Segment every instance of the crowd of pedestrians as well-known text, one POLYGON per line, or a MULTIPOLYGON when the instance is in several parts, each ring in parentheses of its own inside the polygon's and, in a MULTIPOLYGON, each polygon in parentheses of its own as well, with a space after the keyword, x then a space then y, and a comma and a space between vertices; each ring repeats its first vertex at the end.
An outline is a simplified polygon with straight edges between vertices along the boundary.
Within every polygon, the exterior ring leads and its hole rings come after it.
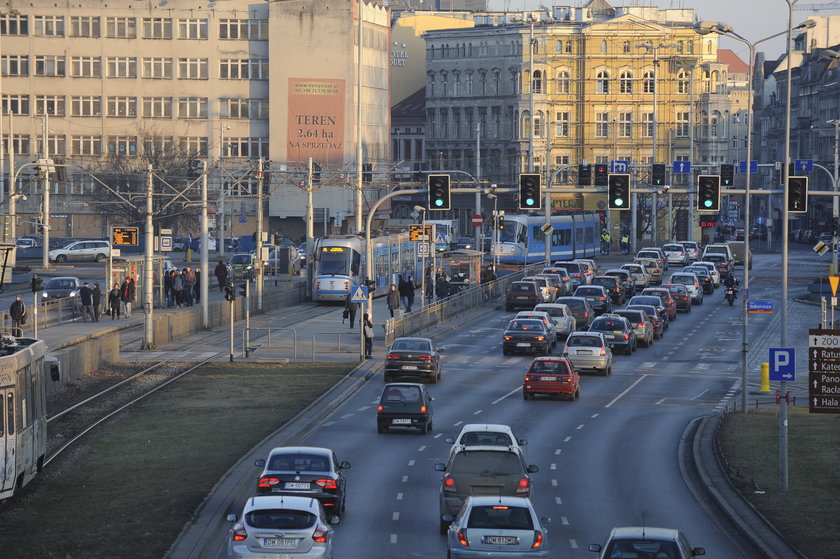
POLYGON ((198 266, 193 270, 191 266, 187 266, 181 270, 175 269, 165 272, 164 279, 164 291, 167 308, 175 308, 189 307, 200 303, 200 277, 201 271, 198 266))

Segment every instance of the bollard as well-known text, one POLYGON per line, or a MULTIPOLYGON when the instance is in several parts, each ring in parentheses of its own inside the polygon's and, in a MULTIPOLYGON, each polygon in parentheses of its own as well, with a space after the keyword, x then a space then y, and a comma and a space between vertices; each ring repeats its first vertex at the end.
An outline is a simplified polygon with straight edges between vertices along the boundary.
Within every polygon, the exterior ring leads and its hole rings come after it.
POLYGON ((769 372, 769 363, 761 363, 761 384, 760 393, 770 393, 769 372))
POLYGON ((191 264, 192 262, 192 251, 191 247, 188 247, 186 251, 186 256, 185 254, 187 264, 191 264))

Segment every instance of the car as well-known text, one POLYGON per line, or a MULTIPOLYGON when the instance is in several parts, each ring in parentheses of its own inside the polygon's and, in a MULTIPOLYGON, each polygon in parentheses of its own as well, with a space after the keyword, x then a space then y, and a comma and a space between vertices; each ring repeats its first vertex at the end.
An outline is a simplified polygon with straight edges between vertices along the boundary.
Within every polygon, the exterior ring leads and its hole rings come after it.
POLYGON ((723 254, 717 253, 702 256, 702 261, 714 263, 720 274, 721 281, 724 280, 733 272, 734 266, 730 260, 723 254))
POLYGON ((702 304, 703 298, 703 290, 700 285, 700 281, 694 273, 688 272, 678 272, 672 274, 667 283, 679 283, 685 285, 692 300, 692 304, 702 304))
POLYGON ((549 302, 553 302, 558 297, 565 295, 567 290, 567 286, 559 274, 540 273, 535 275, 534 277, 543 278, 548 282, 550 289, 550 293, 549 302))
POLYGON ((653 295, 659 297, 667 311, 669 321, 675 320, 677 316, 677 312, 676 303, 674 299, 671 295, 670 291, 667 287, 662 286, 658 287, 648 288, 642 291, 641 295, 653 295))
POLYGON ((516 437, 509 425, 481 423, 483 424, 465 424, 457 437, 446 437, 445 442, 453 445, 451 453, 458 447, 476 446, 489 447, 495 446, 504 448, 515 447, 519 448, 526 445, 528 440, 516 437))
POLYGON ((500 557, 532 558, 549 558, 549 550, 546 525, 551 519, 538 517, 529 498, 504 496, 467 496, 457 516, 453 518, 447 532, 448 559, 458 559, 500 557))
POLYGON ((664 329, 669 328, 669 313, 662 300, 661 297, 654 295, 635 295, 628 303, 628 307, 631 305, 649 305, 655 307, 659 316, 661 317, 664 323, 664 329))
POLYGON ((78 296, 78 292, 82 284, 78 277, 66 277, 62 276, 49 279, 44 285, 44 289, 41 293, 41 297, 43 301, 48 301, 64 298, 73 298, 78 296))
POLYGON ((641 250, 636 254, 635 260, 646 258, 654 259, 662 270, 668 270, 668 261, 662 250, 657 247, 649 247, 641 250))
POLYGON ((586 266, 579 262, 568 262, 558 261, 553 263, 552 268, 562 268, 566 269, 571 279, 572 287, 575 288, 583 284, 589 283, 585 272, 586 266))
POLYGON ((646 312, 641 310, 635 309, 628 310, 622 309, 612 313, 626 318, 632 326, 636 334, 637 342, 642 344, 646 347, 650 347, 654 341, 654 326, 653 322, 646 312))
POLYGON ((674 243, 663 245, 662 250, 669 264, 673 263, 678 265, 685 266, 690 262, 690 258, 684 247, 680 244, 674 243))
POLYGON ((597 318, 590 327, 589 332, 601 332, 611 349, 622 349, 626 355, 632 354, 637 348, 637 340, 634 328, 626 318, 615 314, 606 314, 597 318))
POLYGON ((719 288, 721 279, 720 274, 714 262, 700 261, 692 262, 692 266, 702 266, 707 268, 712 278, 712 282, 715 288, 719 288))
POLYGON ((543 303, 535 306, 533 311, 541 311, 547 313, 550 317, 554 324, 556 335, 559 339, 560 335, 565 339, 570 333, 576 330, 576 320, 571 310, 567 304, 561 303, 543 303))
POLYGON ((38 246, 35 239, 29 238, 18 238, 15 243, 17 249, 22 249, 33 248, 38 246))
POLYGON ((572 281, 567 269, 558 267, 547 267, 542 270, 541 274, 551 274, 559 276, 562 282, 562 292, 560 296, 570 295, 573 290, 572 281))
POLYGON ((730 246, 724 243, 719 243, 717 244, 710 244, 705 247, 702 255, 701 260, 708 260, 707 256, 714 254, 723 254, 726 258, 727 261, 734 264, 735 259, 730 246))
POLYGON ((634 288, 638 289, 647 287, 651 284, 649 275, 645 266, 635 263, 630 263, 628 264, 624 264, 619 268, 628 272, 629 272, 634 281, 634 288))
POLYGON ((589 544, 589 551, 600 553, 599 559, 626 558, 648 558, 689 559, 693 557, 705 555, 705 550, 701 547, 691 547, 683 534, 677 530, 651 527, 621 527, 613 528, 603 545, 597 544, 589 544))
POLYGON ((327 448, 303 446, 287 446, 273 448, 266 459, 260 459, 255 462, 255 466, 263 468, 257 483, 257 495, 288 496, 292 495, 317 500, 332 515, 341 516, 346 506, 346 480, 343 472, 351 467, 348 461, 339 461, 334 452, 327 448))
POLYGON ((594 370, 605 376, 611 374, 613 355, 606 340, 601 332, 575 331, 567 338, 562 355, 570 360, 577 370, 594 370))
POLYGON ((228 274, 230 278, 243 278, 248 270, 253 270, 256 258, 253 253, 240 253, 230 256, 228 263, 228 274))
POLYGON ((733 240, 738 241, 743 241, 745 236, 745 228, 743 227, 737 227, 733 235, 733 240))
POLYGON ((577 288, 572 296, 577 297, 583 297, 591 304, 597 315, 609 312, 612 308, 612 302, 610 296, 602 286, 594 285, 585 285, 577 288))
POLYGON ((527 319, 517 319, 510 321, 504 332, 503 336, 502 347, 503 355, 508 355, 514 352, 531 352, 540 353, 544 355, 548 353, 552 347, 550 335, 548 330, 542 319, 534 318, 527 319))
POLYGON ((527 401, 537 394, 562 396, 570 400, 578 399, 580 392, 580 377, 572 363, 566 357, 539 357, 534 359, 525 373, 523 384, 523 398, 527 401))
POLYGON ((699 259, 701 251, 699 243, 692 241, 678 241, 677 245, 678 244, 682 245, 686 251, 689 257, 689 261, 695 261, 699 259))
POLYGON ((505 308, 508 313, 518 308, 524 308, 531 309, 537 304, 544 302, 540 288, 535 282, 529 281, 515 281, 511 283, 506 292, 506 297, 505 308))
POLYGON ((553 295, 555 291, 553 285, 550 285, 548 280, 544 277, 532 276, 524 277, 522 281, 532 281, 538 285, 542 298, 542 302, 551 302, 557 297, 553 295))
POLYGON ((384 368, 384 379, 387 384, 397 378, 407 377, 412 378, 421 378, 435 384, 440 380, 442 368, 441 364, 444 348, 438 348, 431 339, 418 337, 402 337, 394 340, 387 353, 384 368))
POLYGON ((714 291, 714 283, 711 274, 707 268, 703 266, 696 266, 695 265, 684 267, 683 272, 692 273, 696 275, 702 289, 705 294, 712 294, 714 291))
POLYGON ((576 327, 579 331, 587 329, 596 316, 595 310, 585 297, 576 297, 570 296, 568 297, 562 297, 555 300, 555 304, 564 304, 568 306, 574 317, 576 322, 576 327))
POLYGON ((446 534, 450 524, 461 509, 468 496, 479 494, 492 495, 495 500, 507 496, 530 497, 532 485, 530 475, 539 471, 537 465, 527 465, 523 454, 519 448, 512 446, 506 449, 495 446, 462 446, 454 449, 446 464, 440 463, 434 465, 435 470, 443 473, 439 492, 440 534, 446 534))
POLYGON ((618 278, 622 290, 623 300, 633 296, 635 294, 636 286, 635 280, 630 271, 625 269, 609 269, 604 272, 604 276, 613 276, 618 278))
POLYGON ((605 275, 603 276, 595 276, 592 280, 591 285, 599 285, 605 288, 605 289, 610 296, 613 302, 622 305, 625 299, 624 292, 620 279, 614 276, 605 275))
POLYGON ((61 248, 51 249, 48 253, 48 257, 51 262, 62 263, 73 261, 90 261, 101 262, 110 256, 111 247, 109 241, 97 240, 73 241, 61 248))
POLYGON ((649 277, 649 284, 661 284, 662 282, 663 270, 656 260, 652 258, 635 258, 634 263, 642 265, 649 277))
POLYGON ((659 312, 658 307, 651 305, 635 304, 633 305, 627 305, 624 310, 626 311, 635 310, 641 310, 645 312, 651 320, 653 327, 653 335, 654 339, 660 339, 664 333, 666 322, 659 312))
POLYGON ((589 284, 593 278, 596 274, 597 267, 593 260, 585 259, 577 259, 573 262, 577 262, 581 267, 582 273, 585 278, 584 283, 589 284))
POLYGON ((551 315, 544 311, 539 310, 535 310, 529 311, 520 311, 514 318, 514 320, 533 318, 541 320, 545 326, 549 336, 550 348, 553 348, 556 344, 557 338, 556 327, 551 315))
POLYGON ((246 500, 240 518, 233 514, 227 515, 227 520, 235 523, 229 533, 227 557, 231 559, 260 559, 268 557, 278 557, 314 559, 332 559, 334 530, 330 525, 330 519, 319 502, 311 498, 292 496, 278 496, 268 495, 250 497, 246 500))
POLYGON ((433 429, 433 414, 432 403, 434 399, 427 391, 423 384, 415 383, 388 383, 383 389, 377 409, 377 430, 380 434, 388 432, 393 428, 414 428, 419 429, 421 433, 425 434, 433 429))
POLYGON ((677 309, 687 313, 691 311, 692 301, 691 303, 691 298, 685 285, 679 284, 664 284, 664 287, 668 288, 675 303, 677 309))
POLYGON ((457 237, 453 244, 453 249, 472 249, 475 244, 475 238, 472 236, 467 236, 463 235, 457 237))

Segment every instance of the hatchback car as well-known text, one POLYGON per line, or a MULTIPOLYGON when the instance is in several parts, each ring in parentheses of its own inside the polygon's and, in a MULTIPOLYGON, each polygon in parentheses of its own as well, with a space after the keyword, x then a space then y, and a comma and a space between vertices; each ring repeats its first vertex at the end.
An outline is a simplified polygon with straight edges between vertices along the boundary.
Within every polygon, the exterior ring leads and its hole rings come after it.
POLYGON ((542 300, 541 302, 551 302, 556 298, 554 295, 554 289, 547 279, 543 277, 533 276, 527 276, 529 277, 524 277, 522 281, 531 281, 537 284, 540 289, 542 300))
POLYGON ((629 272, 634 281, 635 289, 642 289, 650 285, 650 278, 646 268, 640 264, 632 263, 622 265, 620 268, 629 272))
POLYGON ((502 347, 503 355, 508 355, 514 352, 531 352, 540 353, 544 355, 548 353, 552 347, 550 334, 543 320, 535 318, 531 319, 517 319, 510 321, 503 334, 502 347))
POLYGON ((630 323, 636 334, 637 342, 641 344, 645 347, 649 347, 653 344, 654 338, 654 324, 646 312, 636 309, 627 310, 623 309, 612 313, 626 318, 630 323))
POLYGON ((717 253, 711 253, 703 256, 702 260, 706 262, 713 262, 719 271, 721 280, 725 280, 732 272, 734 267, 726 255, 717 253))
POLYGON ((648 305, 656 308, 658 316, 660 316, 664 322, 664 329, 668 329, 669 325, 670 315, 661 297, 657 295, 636 295, 628 303, 628 307, 631 305, 648 305))
POLYGON ((65 245, 64 247, 50 250, 48 253, 49 260, 54 262, 61 263, 72 261, 92 261, 101 262, 110 256, 110 242, 102 240, 88 240, 86 241, 76 241, 65 245))
POLYGON ((587 329, 596 316, 595 310, 585 297, 570 297, 560 297, 554 302, 560 304, 564 304, 568 306, 574 317, 576 322, 576 327, 579 331, 587 329))
POLYGON ((395 339, 388 351, 384 367, 384 379, 386 383, 390 382, 394 379, 403 377, 416 378, 422 378, 436 384, 441 377, 443 348, 438 348, 430 338, 407 337, 395 339))
POLYGON ((666 557, 670 559, 689 559, 693 557, 705 555, 705 550, 701 547, 691 547, 683 534, 677 530, 649 527, 618 527, 613 529, 603 545, 593 544, 589 545, 589 551, 600 553, 599 559, 642 557, 666 557))
POLYGON ((558 297, 565 295, 567 291, 567 281, 566 284, 559 274, 541 273, 536 275, 533 277, 543 278, 547 281, 551 289, 550 293, 549 302, 553 302, 558 297))
POLYGON ((662 250, 670 264, 676 264, 681 266, 685 266, 690 262, 690 258, 684 247, 681 244, 673 243, 669 244, 663 245, 662 250))
POLYGON ((584 332, 578 331, 570 335, 566 341, 563 351, 563 356, 568 358, 573 364, 577 370, 595 370, 605 376, 611 374, 612 358, 612 353, 602 333, 598 332, 584 332))
POLYGON ((508 313, 518 308, 524 308, 531 309, 537 304, 544 302, 541 290, 535 282, 529 281, 513 281, 506 292, 506 297, 505 308, 508 313))
POLYGON ((714 285, 713 280, 709 271, 705 266, 696 266, 692 265, 683 269, 684 272, 692 273, 696 275, 702 289, 705 294, 712 294, 714 291, 714 285))
POLYGON ((610 269, 604 272, 604 276, 612 276, 618 278, 620 285, 622 289, 623 299, 631 298, 635 293, 636 287, 635 280, 630 271, 623 269, 610 269))
POLYGON ((590 327, 589 332, 601 332, 611 349, 621 349, 627 355, 632 354, 637 348, 637 338, 633 327, 627 319, 621 316, 612 314, 608 314, 597 318, 590 327))
POLYGON ((490 557, 545 558, 549 557, 549 552, 546 525, 550 522, 550 518, 538 518, 530 499, 521 497, 469 496, 447 531, 448 549, 448 558, 455 559, 479 557, 486 558, 490 557))
POLYGON ((662 270, 668 270, 668 261, 663 251, 657 247, 651 247, 640 250, 635 257, 636 260, 646 258, 654 259, 662 270))
POLYGON ((614 303, 621 305, 625 301, 624 291, 622 287, 620 279, 614 276, 608 275, 596 276, 592 279, 592 285, 599 285, 605 288, 614 303))
POLYGON ((63 298, 70 298, 77 297, 79 289, 82 284, 78 277, 56 277, 47 281, 41 294, 42 301, 53 300, 63 298))
POLYGON ((700 285, 700 282, 695 274, 686 272, 679 272, 672 274, 667 283, 677 283, 685 285, 688 292, 692 300, 692 304, 702 304, 703 298, 703 291, 700 285))
POLYGON ((579 286, 574 293, 574 297, 583 297, 591 304, 597 315, 603 314, 609 312, 612 308, 612 304, 611 297, 602 286, 593 285, 579 286))
POLYGON ((659 297, 667 311, 669 320, 675 320, 677 316, 677 310, 676 303, 668 288, 663 286, 663 287, 646 288, 641 294, 644 295, 653 295, 659 297))
POLYGON ((649 277, 649 285, 658 284, 662 283, 663 270, 657 260, 650 258, 636 258, 634 263, 642 265, 649 277))
POLYGON ((663 284, 669 290, 674 301, 677 309, 687 313, 691 311, 691 298, 685 285, 679 284, 663 284))
POLYGON ((549 336, 550 348, 553 348, 557 340, 557 333, 555 324, 550 314, 542 310, 535 310, 529 311, 520 311, 514 318, 514 320, 533 318, 541 320, 545 326, 549 336))
POLYGON ((699 266, 706 267, 709 271, 712 278, 712 282, 715 288, 719 288, 721 278, 719 272, 715 263, 706 261, 699 261, 692 263, 692 266, 699 266))
POLYGON ((328 448, 299 446, 276 447, 270 451, 267 459, 260 459, 255 462, 256 466, 263 468, 257 482, 257 495, 291 495, 316 499, 331 514, 340 516, 344 512, 346 501, 346 482, 343 471, 350 468, 350 463, 346 461, 339 461, 334 452, 328 448))
POLYGON ((454 445, 453 449, 463 446, 481 446, 485 447, 492 446, 497 446, 506 449, 510 447, 519 447, 527 445, 527 440, 516 437, 509 425, 481 423, 483 424, 469 424, 463 425, 462 429, 457 437, 446 437, 445 442, 454 445))
POLYGON ((526 371, 523 383, 523 397, 526 401, 538 394, 559 396, 571 400, 578 399, 580 392, 580 377, 574 366, 566 357, 540 357, 534 359, 526 371))
POLYGON ((678 244, 682 245, 685 249, 689 257, 689 261, 695 261, 699 259, 701 251, 699 243, 692 241, 678 241, 677 245, 678 244))
POLYGON ((541 274, 552 274, 560 277, 562 284, 562 292, 560 296, 569 295, 573 290, 572 280, 567 269, 558 267, 547 267, 542 270, 541 274))
POLYGON ((377 433, 384 433, 393 428, 417 428, 424 434, 433 429, 433 411, 431 402, 435 399, 427 391, 423 384, 413 383, 391 383, 386 384, 381 395, 377 411, 377 433))
POLYGON ((326 513, 318 501, 310 498, 291 496, 255 496, 247 499, 240 518, 233 514, 227 516, 227 520, 235 523, 229 534, 228 543, 228 559, 255 559, 269 557, 278 557, 314 559, 331 559, 333 555, 333 531, 326 513))
POLYGON ((568 262, 558 261, 553 263, 552 267, 557 268, 562 268, 566 269, 571 279, 572 285, 573 288, 589 282, 585 274, 585 267, 578 262, 568 262))
POLYGON ((597 275, 596 271, 597 267, 594 261, 586 259, 578 259, 574 260, 581 266, 582 275, 585 279, 584 283, 591 283, 592 278, 597 275))
POLYGON ((439 494, 440 534, 446 534, 450 523, 460 510, 468 496, 481 494, 491 495, 496 499, 506 496, 530 497, 532 483, 529 474, 539 472, 536 465, 527 465, 521 451, 515 447, 504 449, 496 447, 468 446, 456 448, 451 454, 447 464, 439 463, 435 464, 435 470, 443 473, 439 494))
POLYGON ((633 304, 628 306, 623 310, 627 311, 634 310, 641 310, 645 312, 651 321, 653 326, 653 335, 654 339, 660 339, 664 333, 666 322, 659 312, 658 307, 651 305, 633 304))
POLYGON ((562 336, 564 339, 572 332, 576 330, 576 320, 571 310, 568 305, 561 303, 544 303, 535 306, 533 310, 547 313, 554 324, 556 336, 558 339, 562 336))

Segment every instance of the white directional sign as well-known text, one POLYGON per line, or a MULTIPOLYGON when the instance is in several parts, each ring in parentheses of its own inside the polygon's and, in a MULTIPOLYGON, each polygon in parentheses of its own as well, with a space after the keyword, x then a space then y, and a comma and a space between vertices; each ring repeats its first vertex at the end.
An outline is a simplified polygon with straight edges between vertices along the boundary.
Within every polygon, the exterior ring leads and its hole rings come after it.
POLYGON ((821 334, 809 334, 808 338, 809 348, 827 348, 840 349, 840 335, 832 334, 821 334))

